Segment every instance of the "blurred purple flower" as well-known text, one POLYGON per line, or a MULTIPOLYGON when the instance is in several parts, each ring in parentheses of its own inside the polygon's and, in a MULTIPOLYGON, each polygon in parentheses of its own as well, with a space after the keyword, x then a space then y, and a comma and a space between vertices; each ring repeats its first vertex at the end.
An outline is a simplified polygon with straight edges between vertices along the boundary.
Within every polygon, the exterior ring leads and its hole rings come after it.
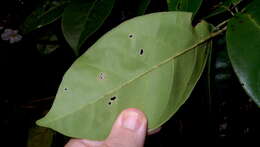
POLYGON ((18 30, 6 29, 5 29, 3 33, 1 35, 2 40, 4 40, 8 41, 8 39, 11 44, 17 42, 19 42, 22 38, 22 37, 19 33, 18 35, 18 30))

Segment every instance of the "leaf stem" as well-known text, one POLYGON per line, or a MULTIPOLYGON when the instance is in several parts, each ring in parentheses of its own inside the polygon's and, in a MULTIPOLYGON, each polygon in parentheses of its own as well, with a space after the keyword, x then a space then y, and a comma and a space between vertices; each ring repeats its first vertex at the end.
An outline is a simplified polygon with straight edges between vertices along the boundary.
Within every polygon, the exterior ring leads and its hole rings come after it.
POLYGON ((228 20, 225 20, 217 25, 216 28, 218 30, 222 27, 227 24, 230 19, 226 19, 228 20))
POLYGON ((235 15, 232 10, 228 7, 224 6, 221 6, 225 9, 233 16, 235 15))

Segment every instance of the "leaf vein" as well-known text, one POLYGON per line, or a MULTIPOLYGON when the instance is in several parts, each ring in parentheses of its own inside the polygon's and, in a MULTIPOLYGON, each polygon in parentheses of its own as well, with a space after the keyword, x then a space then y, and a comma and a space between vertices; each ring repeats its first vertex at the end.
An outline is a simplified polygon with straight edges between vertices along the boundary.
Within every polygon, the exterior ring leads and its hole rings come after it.
POLYGON ((260 29, 260 26, 257 22, 252 16, 253 15, 247 14, 249 20, 259 29, 260 29))

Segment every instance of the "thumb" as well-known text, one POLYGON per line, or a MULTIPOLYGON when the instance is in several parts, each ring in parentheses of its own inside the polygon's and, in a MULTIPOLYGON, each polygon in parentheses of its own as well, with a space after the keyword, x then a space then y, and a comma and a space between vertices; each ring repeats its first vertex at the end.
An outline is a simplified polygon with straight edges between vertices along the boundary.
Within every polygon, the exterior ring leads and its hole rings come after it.
POLYGON ((129 108, 121 112, 113 126, 110 134, 106 140, 104 142, 106 146, 121 147, 143 147, 146 134, 147 130, 147 120, 144 113, 137 109, 133 108, 129 108))

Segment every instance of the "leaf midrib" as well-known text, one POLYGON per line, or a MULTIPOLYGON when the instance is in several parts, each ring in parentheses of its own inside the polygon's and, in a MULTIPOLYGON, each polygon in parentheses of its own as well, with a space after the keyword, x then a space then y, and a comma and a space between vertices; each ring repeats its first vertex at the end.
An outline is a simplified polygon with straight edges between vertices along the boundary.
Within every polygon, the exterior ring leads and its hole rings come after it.
POLYGON ((251 14, 246 14, 246 15, 251 22, 259 29, 260 29, 260 26, 257 22, 253 17, 251 14))

